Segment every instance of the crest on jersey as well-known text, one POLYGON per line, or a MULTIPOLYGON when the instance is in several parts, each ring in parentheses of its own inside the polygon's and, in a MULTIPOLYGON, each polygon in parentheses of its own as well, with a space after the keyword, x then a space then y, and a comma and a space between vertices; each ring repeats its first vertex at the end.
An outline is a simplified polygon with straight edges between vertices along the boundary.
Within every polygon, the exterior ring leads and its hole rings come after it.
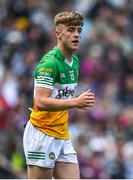
POLYGON ((70 70, 69 72, 71 80, 74 80, 74 70, 70 70))
POLYGON ((66 77, 64 73, 60 73, 60 77, 63 78, 65 78, 66 77))

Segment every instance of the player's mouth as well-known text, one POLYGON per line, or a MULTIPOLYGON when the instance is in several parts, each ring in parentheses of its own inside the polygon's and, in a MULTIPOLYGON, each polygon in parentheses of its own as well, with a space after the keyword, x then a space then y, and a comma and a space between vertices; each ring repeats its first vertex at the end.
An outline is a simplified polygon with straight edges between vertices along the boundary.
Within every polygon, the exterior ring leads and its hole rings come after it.
POLYGON ((76 45, 80 42, 77 40, 73 40, 72 43, 76 45))

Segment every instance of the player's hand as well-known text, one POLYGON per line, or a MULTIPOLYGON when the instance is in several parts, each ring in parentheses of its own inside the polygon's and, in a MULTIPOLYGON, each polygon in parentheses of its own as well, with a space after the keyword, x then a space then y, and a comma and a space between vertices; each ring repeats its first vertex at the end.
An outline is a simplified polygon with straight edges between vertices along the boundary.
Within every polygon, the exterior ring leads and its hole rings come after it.
POLYGON ((76 105, 77 108, 86 109, 88 107, 93 107, 95 103, 95 98, 94 93, 90 92, 91 91, 87 91, 85 92, 84 92, 77 97, 75 98, 77 106, 76 105))

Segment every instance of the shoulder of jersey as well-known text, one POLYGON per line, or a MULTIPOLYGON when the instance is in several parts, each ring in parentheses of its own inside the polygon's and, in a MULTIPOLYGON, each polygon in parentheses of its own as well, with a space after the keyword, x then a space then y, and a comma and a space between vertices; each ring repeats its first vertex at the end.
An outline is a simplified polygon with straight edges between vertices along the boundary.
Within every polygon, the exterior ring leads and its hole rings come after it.
POLYGON ((48 62, 49 63, 56 63, 54 61, 56 57, 54 52, 52 50, 50 51, 43 56, 40 62, 40 64, 47 62, 46 63, 48 62))

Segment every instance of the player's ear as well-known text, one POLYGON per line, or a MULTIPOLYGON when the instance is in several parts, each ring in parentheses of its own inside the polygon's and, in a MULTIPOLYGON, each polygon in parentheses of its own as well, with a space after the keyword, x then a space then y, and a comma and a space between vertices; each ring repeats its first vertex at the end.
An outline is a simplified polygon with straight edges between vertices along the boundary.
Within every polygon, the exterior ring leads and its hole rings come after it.
POLYGON ((58 24, 56 27, 56 35, 57 39, 59 39, 60 41, 61 37, 61 33, 62 31, 64 26, 62 24, 58 24))
POLYGON ((60 39, 61 38, 61 34, 59 30, 56 29, 56 35, 57 39, 60 39))
POLYGON ((56 28, 55 34, 56 32, 56 37, 59 38, 60 34, 60 33, 56 28))

